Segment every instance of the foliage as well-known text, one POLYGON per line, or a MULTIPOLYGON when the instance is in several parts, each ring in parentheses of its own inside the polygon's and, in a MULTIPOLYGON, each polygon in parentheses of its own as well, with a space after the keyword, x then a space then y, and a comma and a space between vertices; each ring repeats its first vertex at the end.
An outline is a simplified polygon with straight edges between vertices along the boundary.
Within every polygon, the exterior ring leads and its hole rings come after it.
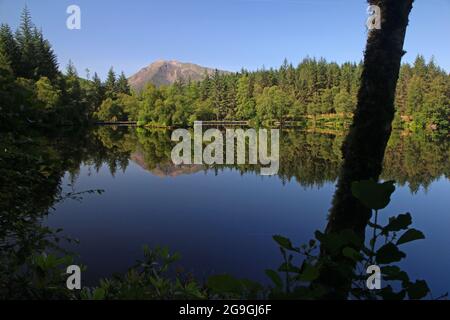
POLYGON ((35 84, 36 88, 37 100, 42 103, 42 108, 46 110, 50 110, 58 106, 61 95, 61 91, 53 86, 50 80, 46 77, 41 77, 35 84))
MULTIPOLYGON (((112 68, 108 79, 104 85, 96 73, 91 81, 80 78, 73 63, 69 62, 65 74, 59 71, 57 60, 50 43, 44 37, 42 31, 38 30, 33 23, 27 7, 25 7, 21 17, 21 22, 14 35, 8 25, 2 24, 0 28, 0 67, 1 123, 0 130, 6 131, 13 127, 17 130, 30 125, 42 127, 49 127, 57 125, 84 125, 93 120, 105 96, 114 99, 122 94, 131 96, 127 80, 122 72, 117 82, 112 68)), ((120 107, 128 110, 133 109, 128 115, 137 114, 138 106, 132 101, 124 99, 120 107)), ((114 109, 117 104, 110 104, 114 109)))
MULTIPOLYGON (((66 171, 75 176, 81 162, 85 160, 98 168, 107 161, 113 174, 117 168, 126 168, 130 154, 137 146, 149 168, 153 168, 165 161, 169 164, 171 145, 168 133, 139 130, 137 134, 100 130, 92 136, 73 134, 74 141, 90 141, 75 151, 71 144, 57 149, 44 138, 22 133, 27 126, 79 125, 93 121, 138 120, 141 125, 181 126, 191 124, 194 120, 239 119, 266 122, 306 119, 319 123, 329 115, 347 114, 353 111, 362 65, 347 63, 339 65, 321 60, 306 58, 296 68, 286 62, 278 69, 224 74, 218 72, 200 82, 179 81, 170 86, 156 87, 150 84, 141 92, 131 92, 123 72, 117 79, 112 67, 104 84, 95 73, 92 80, 81 79, 71 61, 64 74, 59 71, 55 55, 49 43, 32 23, 29 12, 25 7, 20 26, 14 35, 7 24, 0 27, 0 130, 5 131, 0 137, 2 156, 0 160, 0 223, 0 296, 9 298, 50 299, 115 299, 132 298, 165 299, 194 298, 291 298, 314 299, 328 295, 330 290, 319 283, 324 264, 333 266, 334 257, 344 257, 347 264, 335 264, 334 268, 355 280, 348 297, 359 299, 420 299, 430 293, 425 280, 411 281, 405 271, 393 264, 407 257, 400 246, 426 237, 421 231, 411 228, 412 218, 408 212, 391 218, 385 226, 377 224, 378 210, 369 225, 373 230, 373 236, 368 245, 348 229, 337 233, 315 233, 316 238, 297 248, 284 236, 274 236, 284 260, 278 269, 265 271, 274 284, 269 288, 245 279, 236 279, 228 275, 214 275, 201 285, 189 275, 171 273, 170 266, 178 259, 164 248, 144 249, 144 260, 124 274, 103 280, 97 287, 74 293, 65 289, 65 266, 74 260, 59 248, 58 241, 65 239, 60 230, 52 230, 41 223, 56 203, 68 198, 79 199, 81 193, 73 192, 63 195, 60 186, 62 176, 66 171), (363 290, 365 277, 356 273, 355 265, 366 266, 375 263, 381 265, 384 279, 397 284, 385 286, 380 292, 363 290), (97 150, 96 156, 87 156, 89 148, 97 150), (379 238, 384 238, 384 244, 375 246, 379 238), (326 255, 319 253, 319 248, 325 248, 326 255)), ((449 104, 449 75, 435 65, 419 56, 413 66, 402 66, 397 94, 398 125, 412 130, 428 129, 448 134, 449 104)), ((281 179, 295 178, 308 183, 322 183, 315 178, 318 171, 329 180, 335 179, 340 162, 340 137, 335 136, 331 139, 315 135, 307 137, 290 133, 282 137, 281 149, 285 156, 280 169, 281 179), (303 147, 311 152, 300 155, 303 147), (308 169, 305 177, 301 165, 308 169)), ((447 144, 425 138, 395 137, 389 143, 395 147, 387 150, 385 162, 396 167, 386 174, 397 177, 426 178, 428 182, 444 173, 448 175, 447 144), (400 140, 406 146, 404 152, 395 152, 400 140)), ((393 182, 358 181, 353 184, 353 195, 369 208, 379 210, 387 206, 393 187, 393 182)), ((241 172, 255 169, 240 165, 241 172)), ((59 139, 49 139, 56 145, 59 139)))
POLYGON ((100 106, 99 110, 95 113, 95 115, 98 119, 106 121, 117 121, 126 120, 126 115, 123 109, 123 107, 114 100, 110 98, 105 99, 100 106))
MULTIPOLYGON (((62 234, 60 230, 54 230, 46 226, 42 221, 53 208, 56 203, 71 199, 79 200, 84 193, 72 192, 62 192, 60 186, 62 177, 66 171, 73 173, 79 166, 79 152, 71 147, 58 146, 58 139, 54 137, 46 138, 41 135, 33 136, 23 136, 19 134, 5 133, 0 136, 0 144, 2 152, 0 160, 0 296, 12 299, 19 299, 56 298, 67 297, 67 293, 63 290, 65 282, 59 282, 63 277, 62 265, 68 262, 67 253, 59 248, 59 242, 64 240, 73 241, 62 234), (54 255, 59 254, 59 259, 51 258, 50 254, 42 256, 43 252, 50 252, 54 255)), ((71 132, 72 143, 81 139, 79 132, 71 132)), ((89 192, 101 193, 100 189, 89 192)))
MULTIPOLYGON (((339 121, 349 119, 356 105, 356 98, 362 66, 358 64, 346 63, 340 65, 306 57, 296 68, 286 62, 279 69, 261 70, 250 72, 243 70, 238 73, 225 74, 217 72, 199 82, 187 82, 179 81, 173 85, 157 88, 149 84, 142 92, 135 93, 139 102, 139 124, 149 124, 187 126, 195 120, 245 120, 269 123, 291 121, 296 122, 313 117, 313 125, 326 125, 326 123, 316 121, 318 116, 328 116, 330 121, 338 122, 333 126, 342 125, 339 121)), ((396 100, 398 111, 396 121, 397 127, 414 130, 424 129, 445 134, 448 130, 449 104, 449 77, 446 72, 436 66, 432 60, 427 64, 420 55, 417 60, 422 60, 422 67, 406 65, 402 65, 396 100)))
POLYGON ((391 194, 394 190, 392 182, 378 183, 367 181, 353 182, 353 195, 366 205, 375 211, 374 222, 370 222, 369 226, 373 229, 373 236, 370 240, 368 245, 363 245, 361 251, 353 249, 360 246, 363 240, 350 230, 343 230, 338 233, 322 233, 316 230, 316 239, 311 240, 308 244, 297 247, 293 246, 290 240, 281 236, 273 236, 280 248, 284 261, 277 271, 268 269, 267 273, 273 283, 273 287, 270 298, 292 298, 315 299, 329 295, 330 288, 322 285, 319 280, 323 265, 331 266, 354 281, 348 293, 350 299, 403 299, 407 297, 411 299, 422 299, 431 293, 425 280, 411 281, 407 273, 391 263, 397 262, 405 258, 406 254, 399 249, 399 245, 425 238, 422 232, 410 227, 412 220, 409 213, 390 218, 388 225, 382 226, 377 224, 377 210, 383 208, 389 203, 391 194), (380 290, 368 290, 366 286, 367 275, 365 271, 367 267, 375 264, 381 266, 382 278, 385 284, 380 290), (293 263, 294 255, 300 255, 304 257, 303 262, 299 264, 293 263), (380 237, 384 237, 384 243, 377 247, 376 242, 380 237), (348 262, 337 258, 341 255, 345 257, 348 262), (325 254, 317 253, 319 246, 325 254), (403 233, 398 237, 399 232, 403 233))
MULTIPOLYGON (((288 122, 316 127, 346 128, 356 104, 356 98, 362 68, 362 64, 348 63, 338 64, 320 59, 306 58, 295 67, 286 61, 277 69, 263 69, 252 72, 245 70, 235 73, 221 73, 217 71, 212 75, 206 75, 203 81, 196 82, 180 80, 171 85, 158 87, 149 84, 140 92, 132 92, 123 71, 118 76, 112 67, 103 83, 96 73, 92 79, 83 79, 78 76, 74 65, 70 62, 64 75, 59 71, 57 61, 50 44, 32 23, 29 11, 26 7, 22 14, 20 26, 14 35, 8 25, 3 24, 0 28, 0 80, 3 109, 8 111, 2 114, 3 122, 27 125, 31 123, 47 126, 55 125, 77 125, 95 121, 109 121, 122 120, 137 121, 139 125, 168 126, 187 126, 198 120, 247 120, 253 123, 275 124, 288 122), (24 124, 24 119, 31 120, 24 124)), ((450 76, 432 60, 427 63, 422 56, 418 56, 413 66, 405 63, 401 68, 396 98, 397 114, 395 121, 396 127, 416 131, 427 130, 445 137, 449 129, 450 76)))
POLYGON ((408 64, 401 67, 396 97, 397 117, 397 122, 401 123, 402 127, 408 128, 414 131, 426 129, 444 134, 447 134, 450 126, 450 75, 436 65, 432 58, 428 64, 423 57, 419 55, 412 66, 408 64))
POLYGON ((81 291, 80 296, 81 299, 97 300, 112 299, 137 299, 141 300, 146 299, 202 299, 206 297, 205 292, 192 277, 186 276, 179 274, 172 278, 169 275, 170 268, 179 258, 178 254, 171 255, 166 247, 162 248, 158 247, 151 249, 146 246, 144 248, 144 260, 140 261, 123 275, 116 275, 108 279, 101 280, 99 286, 94 288, 86 288, 81 291))

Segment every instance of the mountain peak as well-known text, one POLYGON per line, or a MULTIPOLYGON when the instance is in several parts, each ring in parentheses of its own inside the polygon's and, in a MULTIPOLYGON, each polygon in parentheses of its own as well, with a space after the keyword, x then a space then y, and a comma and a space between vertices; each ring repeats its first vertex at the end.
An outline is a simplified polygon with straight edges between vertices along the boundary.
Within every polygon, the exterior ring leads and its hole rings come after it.
MULTIPOLYGON (((185 80, 198 81, 203 80, 206 74, 211 75, 215 72, 215 69, 200 66, 195 64, 182 62, 174 60, 165 60, 161 59, 155 61, 146 67, 143 68, 128 79, 130 85, 134 90, 139 91, 143 89, 147 83, 151 83, 157 86, 168 85, 173 83, 178 80, 185 80)), ((225 72, 224 70, 219 72, 225 72)))

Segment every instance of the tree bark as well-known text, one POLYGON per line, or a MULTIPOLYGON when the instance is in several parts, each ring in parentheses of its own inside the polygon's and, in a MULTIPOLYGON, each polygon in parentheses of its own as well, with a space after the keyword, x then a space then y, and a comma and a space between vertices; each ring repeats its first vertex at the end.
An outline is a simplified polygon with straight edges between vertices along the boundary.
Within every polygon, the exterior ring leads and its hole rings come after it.
MULTIPOLYGON (((333 233, 348 229, 353 230, 363 238, 367 224, 371 217, 371 210, 363 206, 351 193, 351 184, 355 181, 370 179, 377 181, 381 172, 385 149, 391 133, 391 124, 395 113, 394 102, 397 82, 399 74, 401 59, 404 54, 403 47, 409 14, 414 0, 368 0, 369 5, 378 5, 381 10, 381 29, 370 30, 368 36, 364 58, 364 62, 356 109, 351 127, 342 147, 343 161, 325 233, 333 233)), ((331 271, 325 266, 322 270, 318 283, 334 289, 334 298, 345 298, 351 284, 351 279, 344 279, 336 272, 331 271)), ((323 249, 321 254, 326 254, 323 249)))

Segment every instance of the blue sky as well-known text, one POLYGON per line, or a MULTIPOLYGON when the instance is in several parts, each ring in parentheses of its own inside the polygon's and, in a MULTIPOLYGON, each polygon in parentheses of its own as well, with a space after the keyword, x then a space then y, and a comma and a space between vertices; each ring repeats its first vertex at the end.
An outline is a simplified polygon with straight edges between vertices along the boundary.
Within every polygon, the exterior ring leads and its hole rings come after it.
MULTIPOLYGON (((27 3, 35 24, 43 29, 45 35, 52 43, 62 68, 71 59, 76 65, 80 75, 84 76, 86 67, 104 77, 110 65, 129 76, 156 59, 173 59, 236 72, 243 67, 252 70, 263 67, 279 67, 285 58, 296 65, 304 56, 324 57, 328 60, 340 62, 349 61, 358 61, 362 59, 366 36, 365 23, 367 17, 365 0, 143 0, 115 1, 97 0, 0 0, 0 22, 5 22, 16 28, 21 10, 27 3), (81 30, 67 30, 66 25, 66 7, 76 3, 81 9, 81 30)), ((439 65, 450 72, 450 0, 416 0, 411 17, 405 45, 406 54, 403 61, 413 61, 416 55, 421 52, 427 59, 433 55, 439 65)))

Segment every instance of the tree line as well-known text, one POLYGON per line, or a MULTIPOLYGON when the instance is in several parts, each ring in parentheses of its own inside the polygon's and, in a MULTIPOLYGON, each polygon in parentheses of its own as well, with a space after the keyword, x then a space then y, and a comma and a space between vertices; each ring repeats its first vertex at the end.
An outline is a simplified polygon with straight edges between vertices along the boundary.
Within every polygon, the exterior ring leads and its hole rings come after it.
MULTIPOLYGON (((141 107, 127 116, 141 124, 187 125, 196 120, 251 120, 258 123, 268 123, 288 121, 299 121, 321 115, 334 115, 336 119, 350 117, 355 107, 362 65, 348 62, 340 65, 323 59, 306 58, 296 67, 286 61, 280 68, 253 72, 243 70, 237 73, 226 74, 217 72, 212 76, 205 75, 205 79, 199 82, 179 81, 172 85, 158 88, 149 83, 141 93, 134 93, 135 103, 141 107)), ((450 111, 450 75, 436 65, 433 58, 427 63, 422 56, 418 56, 413 64, 402 64, 397 95, 397 113, 396 126, 418 129, 435 129, 448 130, 450 111)))
MULTIPOLYGON (((0 119, 2 123, 1 129, 8 130, 31 124, 45 126, 76 125, 74 126, 86 125, 94 120, 102 103, 109 98, 116 99, 121 92, 131 94, 123 71, 117 79, 112 69, 106 81, 102 82, 96 72, 91 79, 87 70, 87 80, 80 77, 73 63, 70 60, 64 73, 60 71, 56 56, 49 41, 44 36, 42 32, 33 24, 29 10, 25 7, 22 13, 20 25, 14 33, 8 24, 0 25, 0 119)), ((98 117, 102 117, 100 112, 98 117)))
MULTIPOLYGON (((295 67, 286 60, 278 69, 261 69, 253 72, 245 70, 233 73, 222 73, 217 71, 211 76, 205 74, 204 80, 196 82, 183 78, 170 85, 158 87, 148 83, 143 90, 138 92, 131 90, 123 71, 118 77, 111 67, 104 82, 95 72, 91 79, 88 69, 86 79, 80 78, 74 65, 70 62, 64 73, 59 71, 56 57, 49 42, 31 21, 30 12, 25 8, 21 17, 21 24, 15 33, 5 24, 0 27, 0 80, 1 116, 11 123, 27 121, 53 125, 69 124, 76 125, 97 121, 137 121, 139 125, 174 126, 187 126, 198 120, 248 120, 255 123, 264 124, 282 123, 288 121, 303 121, 327 114, 334 122, 350 118, 355 106, 363 64, 350 62, 339 64, 322 59, 306 58, 295 67)), ((418 56, 413 64, 402 64, 396 97, 397 112, 394 126, 412 129, 427 129, 448 131, 450 111, 450 74, 437 66, 433 59, 427 62, 422 56, 418 56)))

